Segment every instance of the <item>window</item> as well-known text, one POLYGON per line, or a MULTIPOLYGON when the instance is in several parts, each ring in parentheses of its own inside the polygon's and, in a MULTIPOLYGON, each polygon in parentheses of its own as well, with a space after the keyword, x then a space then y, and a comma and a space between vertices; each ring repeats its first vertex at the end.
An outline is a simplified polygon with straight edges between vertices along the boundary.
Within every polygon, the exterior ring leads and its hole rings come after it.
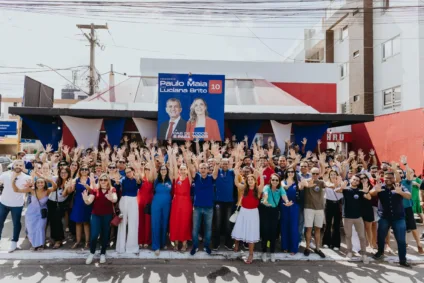
POLYGON ((347 25, 341 29, 340 36, 340 40, 342 41, 348 37, 348 27, 347 25))
POLYGON ((342 80, 345 76, 346 78, 347 72, 347 63, 342 63, 344 64, 340 65, 340 76, 342 80))
POLYGON ((385 109, 389 109, 397 107, 401 105, 401 87, 399 86, 397 87, 396 87, 389 89, 383 91, 383 108, 385 109))
POLYGON ((353 97, 353 101, 355 102, 359 101, 360 97, 360 95, 356 95, 353 97))
POLYGON ((400 53, 400 36, 396 36, 396 37, 385 42, 384 42, 382 46, 383 50, 383 61, 387 59, 400 53))
POLYGON ((355 51, 353 54, 353 58, 355 58, 359 57, 359 50, 355 51))

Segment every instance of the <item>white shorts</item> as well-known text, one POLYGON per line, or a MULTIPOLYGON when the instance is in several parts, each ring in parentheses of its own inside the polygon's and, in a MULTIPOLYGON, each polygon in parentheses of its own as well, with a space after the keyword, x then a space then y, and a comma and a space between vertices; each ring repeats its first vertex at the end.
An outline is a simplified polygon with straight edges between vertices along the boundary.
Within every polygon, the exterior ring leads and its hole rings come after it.
POLYGON ((310 228, 314 226, 318 228, 322 228, 323 226, 324 221, 325 217, 324 210, 317 210, 304 208, 304 225, 306 228, 310 228))

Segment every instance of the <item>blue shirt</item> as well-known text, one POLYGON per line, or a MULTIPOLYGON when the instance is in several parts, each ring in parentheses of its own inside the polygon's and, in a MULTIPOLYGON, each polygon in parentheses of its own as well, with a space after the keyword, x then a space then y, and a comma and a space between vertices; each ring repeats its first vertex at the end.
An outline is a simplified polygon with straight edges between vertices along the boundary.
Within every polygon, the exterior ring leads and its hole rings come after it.
POLYGON ((216 201, 225 202, 233 202, 234 200, 233 194, 234 190, 234 183, 235 175, 234 170, 230 169, 226 171, 219 169, 218 174, 218 176, 215 182, 216 192, 215 199, 216 201))
MULTIPOLYGON (((401 181, 401 185, 405 188, 411 193, 412 193, 412 181, 410 181, 405 179, 401 181)), ((403 198, 403 204, 404 208, 408 208, 413 206, 413 201, 411 197, 411 199, 407 199, 403 198)))
MULTIPOLYGON (((378 193, 379 202, 378 207, 378 215, 382 218, 389 220, 397 220, 405 218, 405 213, 403 203, 403 197, 395 192, 394 187, 391 189, 387 188, 385 184, 382 187, 382 191, 378 193)), ((406 188, 402 187, 403 192, 407 192, 406 188)))
POLYGON ((137 182, 135 178, 134 179, 130 179, 126 177, 122 177, 120 182, 121 184, 122 196, 136 197, 138 192, 139 187, 140 189, 141 184, 137 184, 137 182))
POLYGON ((194 192, 194 205, 195 207, 199 207, 212 208, 214 203, 214 185, 215 181, 212 176, 213 175, 207 175, 206 178, 202 178, 200 174, 201 173, 196 173, 195 177, 193 181, 194 187, 193 186, 194 192))

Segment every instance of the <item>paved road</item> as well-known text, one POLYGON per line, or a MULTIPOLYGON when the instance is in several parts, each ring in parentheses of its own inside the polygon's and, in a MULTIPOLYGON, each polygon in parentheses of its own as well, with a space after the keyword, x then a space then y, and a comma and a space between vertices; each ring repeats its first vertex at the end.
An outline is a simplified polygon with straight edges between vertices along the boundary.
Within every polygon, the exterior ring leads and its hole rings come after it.
POLYGON ((247 265, 240 261, 169 261, 157 260, 153 261, 131 260, 109 260, 107 264, 99 266, 95 264, 88 266, 84 264, 82 260, 60 261, 30 261, 6 261, 0 262, 0 283, 26 282, 35 283, 75 282, 94 283, 98 282, 129 283, 133 282, 144 283, 166 282, 179 283, 189 282, 193 283, 204 282, 253 282, 257 283, 288 282, 306 283, 321 282, 333 283, 340 282, 366 282, 372 283, 391 282, 396 283, 423 282, 424 274, 424 265, 416 265, 411 269, 404 269, 391 264, 377 264, 373 263, 367 265, 344 262, 295 262, 263 263, 258 262, 251 265, 247 265))

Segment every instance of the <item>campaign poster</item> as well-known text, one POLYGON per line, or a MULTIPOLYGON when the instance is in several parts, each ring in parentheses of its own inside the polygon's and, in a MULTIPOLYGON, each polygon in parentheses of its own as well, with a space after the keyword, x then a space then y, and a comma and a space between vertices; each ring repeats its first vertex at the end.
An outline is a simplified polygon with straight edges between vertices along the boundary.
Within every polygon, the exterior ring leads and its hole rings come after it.
POLYGON ((199 141, 204 141, 208 140, 221 141, 224 137, 224 116, 225 94, 225 75, 219 75, 179 74, 159 74, 158 81, 158 131, 157 135, 159 140, 190 140, 199 139, 199 141))

